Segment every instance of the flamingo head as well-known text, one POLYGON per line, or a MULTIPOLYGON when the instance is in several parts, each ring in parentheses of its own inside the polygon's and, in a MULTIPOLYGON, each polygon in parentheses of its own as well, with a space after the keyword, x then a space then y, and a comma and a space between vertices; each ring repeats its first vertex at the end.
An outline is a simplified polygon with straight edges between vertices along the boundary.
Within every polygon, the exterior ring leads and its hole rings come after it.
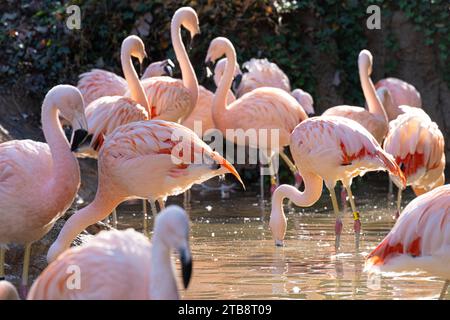
POLYGON ((291 94, 299 103, 303 108, 304 110, 308 115, 308 117, 312 117, 315 116, 315 111, 313 105, 313 99, 311 95, 307 92, 301 89, 296 88, 298 89, 293 90, 291 94))
POLYGON ((279 186, 274 192, 272 196, 272 206, 269 224, 270 229, 276 246, 282 246, 284 245, 283 241, 286 233, 287 227, 287 220, 284 213, 282 205, 283 198, 282 195, 282 186, 279 186))
POLYGON ((361 71, 362 70, 367 70, 369 77, 372 73, 373 57, 370 51, 366 49, 365 49, 361 51, 358 58, 358 65, 361 71))
POLYGON ((141 65, 143 61, 147 56, 145 49, 145 46, 141 38, 135 35, 130 35, 132 36, 129 36, 123 41, 122 46, 122 52, 125 52, 130 55, 138 59, 141 65))
POLYGON ((190 227, 189 222, 189 218, 185 211, 180 206, 172 205, 166 208, 156 217, 154 231, 154 237, 160 239, 165 246, 170 249, 175 249, 178 253, 180 257, 183 281, 184 287, 187 288, 189 284, 192 272, 192 258, 189 240, 189 231, 190 227))
POLYGON ((173 70, 175 67, 174 63, 170 59, 166 59, 166 60, 155 62, 150 64, 146 69, 144 73, 140 79, 144 79, 159 76, 168 76, 172 77, 173 75, 173 70))
MULTIPOLYGON (((214 70, 214 81, 217 87, 219 84, 220 80, 223 76, 226 66, 227 60, 226 58, 222 58, 217 62, 215 67, 214 70)), ((238 63, 236 63, 234 76, 234 80, 233 84, 238 81, 237 86, 238 86, 242 77, 242 73, 241 71, 238 63)))
POLYGON ((188 30, 190 35, 190 43, 189 47, 191 48, 193 45, 193 41, 194 43, 195 36, 200 34, 199 20, 196 12, 193 8, 189 7, 183 7, 178 9, 175 13, 172 21, 176 21, 181 20, 181 22, 182 26, 188 30))

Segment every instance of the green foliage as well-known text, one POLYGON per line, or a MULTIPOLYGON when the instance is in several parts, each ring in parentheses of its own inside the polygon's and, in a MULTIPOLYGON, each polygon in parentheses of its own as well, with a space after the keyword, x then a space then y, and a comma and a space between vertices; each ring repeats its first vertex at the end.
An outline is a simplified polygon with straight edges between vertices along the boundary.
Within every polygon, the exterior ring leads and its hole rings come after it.
MULTIPOLYGON (((59 83, 76 83, 79 74, 94 67, 105 68, 120 74, 119 52, 121 41, 130 33, 139 34, 145 41, 147 51, 152 60, 175 58, 170 42, 170 19, 176 9, 186 4, 195 8, 199 16, 202 33, 200 43, 189 53, 198 74, 203 75, 203 59, 210 41, 217 36, 228 36, 235 46, 241 63, 253 57, 265 57, 275 62, 289 75, 293 88, 300 87, 311 92, 320 106, 320 97, 315 97, 315 88, 320 79, 317 71, 318 57, 329 57, 341 76, 337 90, 346 98, 346 103, 362 103, 362 93, 359 87, 356 59, 360 50, 367 46, 366 9, 369 4, 381 5, 383 17, 391 15, 394 11, 403 11, 425 38, 423 45, 435 46, 443 74, 450 84, 450 69, 448 50, 450 46, 449 13, 444 0, 384 2, 380 0, 365 1, 347 0, 314 1, 310 0, 283 0, 279 1, 259 0, 250 1, 174 0, 165 1, 159 0, 146 1, 138 0, 84 0, 61 1, 5 0, 0 5, 0 22, 3 28, 0 32, 0 81, 3 87, 20 89, 26 94, 34 93, 42 96, 50 87, 59 83), (65 25, 66 14, 65 9, 70 3, 81 6, 82 18, 82 30, 68 30, 65 25)), ((398 48, 398 41, 389 30, 384 45, 388 51, 395 52, 398 48)), ((398 61, 386 61, 386 73, 394 72, 398 61)))

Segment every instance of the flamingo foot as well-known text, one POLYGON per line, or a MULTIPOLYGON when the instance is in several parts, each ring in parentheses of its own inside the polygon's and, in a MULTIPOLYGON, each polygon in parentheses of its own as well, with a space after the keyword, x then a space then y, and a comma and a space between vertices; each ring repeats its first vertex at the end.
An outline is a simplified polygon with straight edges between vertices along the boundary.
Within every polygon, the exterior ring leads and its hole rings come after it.
POLYGON ((26 298, 28 294, 28 286, 26 285, 21 284, 19 287, 19 295, 21 299, 26 300, 26 298))
POLYGON ((340 239, 343 227, 343 224, 341 219, 339 218, 336 219, 335 228, 335 237, 336 235, 335 242, 335 246, 336 250, 338 250, 340 246, 340 239))

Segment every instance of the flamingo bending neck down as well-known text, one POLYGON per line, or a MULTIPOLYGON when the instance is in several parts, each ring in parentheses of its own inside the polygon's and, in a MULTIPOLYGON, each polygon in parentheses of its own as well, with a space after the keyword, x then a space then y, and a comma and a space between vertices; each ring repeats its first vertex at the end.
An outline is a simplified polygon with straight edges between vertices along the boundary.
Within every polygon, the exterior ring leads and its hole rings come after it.
POLYGON ((414 199, 407 205, 389 233, 381 242, 367 257, 365 271, 378 273, 393 272, 415 272, 419 269, 444 279, 445 283, 439 298, 444 299, 450 280, 450 270, 449 266, 450 256, 450 185, 443 185, 414 199))
POLYGON ((181 26, 185 27, 190 32, 191 38, 200 33, 198 18, 196 12, 191 7, 182 7, 177 10, 172 18, 171 27, 171 38, 176 57, 179 63, 182 75, 182 80, 169 77, 154 77, 142 80, 142 84, 146 93, 151 111, 151 119, 181 122, 187 118, 197 104, 199 88, 197 78, 181 38, 181 26))
MULTIPOLYGON (((275 174, 272 168, 271 160, 274 155, 281 152, 283 147, 289 144, 289 138, 290 134, 297 124, 307 118, 306 113, 298 102, 288 93, 282 89, 266 87, 256 89, 244 95, 227 106, 226 98, 234 77, 236 58, 236 52, 231 42, 227 38, 217 37, 210 44, 205 62, 208 64, 213 62, 225 55, 227 59, 226 69, 214 96, 212 108, 212 117, 216 128, 225 134, 228 129, 240 130, 245 132, 255 130, 258 138, 254 141, 236 136, 226 138, 233 139, 235 143, 260 149, 266 156, 271 167, 272 185, 276 184, 275 174), (277 130, 280 138, 273 143, 266 141, 271 139, 272 130, 277 130), (269 138, 265 140, 259 138, 264 130, 269 138)), ((261 199, 265 191, 261 188, 261 199)), ((292 163, 291 169, 296 168, 292 163)), ((263 179, 263 170, 260 178, 263 179)))
POLYGON ((103 231, 81 246, 72 248, 62 254, 45 269, 32 286, 28 298, 33 300, 74 299, 80 300, 91 299, 128 299, 139 300, 143 299, 170 300, 179 299, 179 295, 174 268, 171 257, 173 249, 179 252, 184 287, 187 288, 190 280, 192 268, 192 260, 189 242, 189 218, 184 210, 176 206, 169 206, 158 215, 155 221, 152 243, 144 236, 132 229, 103 231), (79 288, 69 288, 65 285, 68 267, 77 265, 81 273, 79 288))
POLYGON ((302 192, 291 186, 282 185, 275 190, 272 199, 272 209, 269 224, 274 238, 277 245, 282 245, 287 225, 282 203, 284 198, 288 198, 298 206, 305 207, 313 205, 321 196, 323 180, 329 190, 336 219, 335 231, 336 235, 336 249, 339 249, 340 236, 342 229, 342 223, 334 188, 337 181, 341 180, 347 190, 354 216, 355 242, 357 249, 359 245, 359 236, 361 225, 359 217, 353 198, 350 186, 353 178, 370 171, 385 170, 398 177, 404 185, 405 177, 392 157, 384 151, 369 132, 357 122, 343 117, 322 116, 308 119, 299 124, 291 134, 290 149, 300 174, 304 180, 304 191, 302 192))
POLYGON ((131 199, 147 199, 152 203, 159 199, 164 199, 169 196, 183 193, 194 184, 201 183, 215 176, 231 173, 242 183, 241 179, 233 166, 205 143, 193 132, 180 124, 159 120, 151 120, 130 123, 117 128, 106 138, 98 158, 98 186, 96 195, 93 201, 87 206, 78 211, 68 219, 49 251, 47 257, 50 263, 61 253, 68 248, 75 237, 87 227, 103 219, 123 201, 131 199))
POLYGON ((51 229, 56 221, 63 215, 73 202, 80 184, 80 172, 78 163, 62 130, 58 117, 58 112, 68 121, 72 124, 74 131, 72 138, 72 148, 76 148, 87 136, 87 123, 84 113, 84 105, 82 96, 77 88, 67 85, 58 85, 50 90, 46 95, 42 106, 42 127, 47 144, 30 140, 14 140, 0 144, 0 279, 4 277, 5 245, 9 243, 25 244, 25 252, 21 287, 24 291, 27 287, 31 244, 40 239, 51 229))

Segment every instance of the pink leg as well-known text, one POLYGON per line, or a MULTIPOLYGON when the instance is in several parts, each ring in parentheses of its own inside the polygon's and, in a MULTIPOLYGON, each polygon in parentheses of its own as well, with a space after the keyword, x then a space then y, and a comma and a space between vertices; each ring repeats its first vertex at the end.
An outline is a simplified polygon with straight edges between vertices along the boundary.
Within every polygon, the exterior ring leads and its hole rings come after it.
POLYGON ((343 227, 343 225, 342 221, 340 217, 338 217, 336 218, 335 227, 335 233, 336 241, 335 239, 336 245, 336 251, 340 246, 340 240, 343 227))
POLYGON ((344 186, 342 186, 341 189, 340 198, 341 196, 341 202, 343 209, 344 213, 346 211, 347 207, 347 192, 344 186))

